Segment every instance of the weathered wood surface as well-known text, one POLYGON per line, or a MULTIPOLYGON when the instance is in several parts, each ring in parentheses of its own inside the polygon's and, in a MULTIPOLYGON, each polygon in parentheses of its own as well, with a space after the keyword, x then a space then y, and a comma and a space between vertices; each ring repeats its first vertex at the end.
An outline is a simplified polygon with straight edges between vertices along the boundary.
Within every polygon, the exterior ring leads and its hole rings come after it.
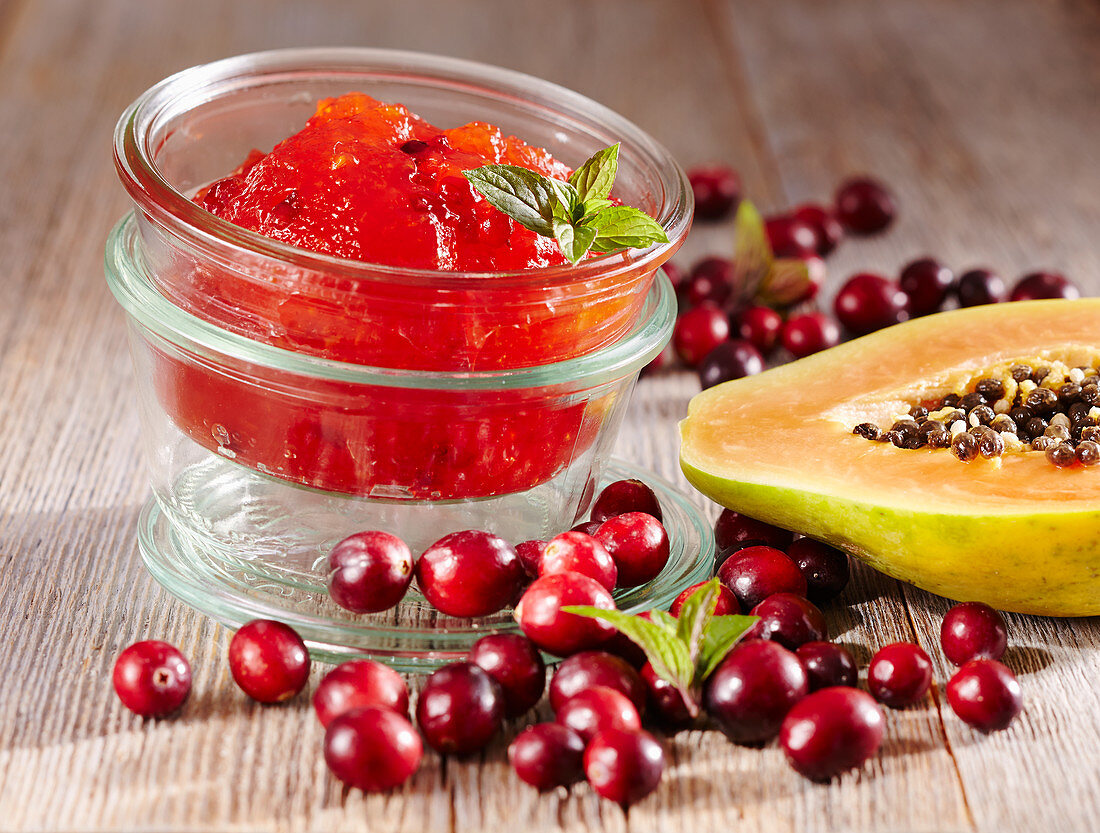
MULTIPOLYGON (((1026 689, 1026 712, 1010 730, 987 738, 969 730, 946 708, 941 690, 948 673, 934 646, 946 602, 862 569, 831 620, 836 632, 866 660, 871 649, 896 639, 917 639, 937 659, 937 689, 924 706, 890 713, 885 751, 868 769, 825 786, 808 784, 787 768, 778 749, 738 749, 715 733, 686 733, 669 740, 670 767, 661 790, 626 814, 585 788, 542 796, 518 782, 504 760, 505 738, 471 761, 445 761, 432 754, 407 788, 385 797, 346 794, 327 774, 320 756, 321 733, 303 696, 284 706, 259 708, 233 688, 224 659, 228 633, 171 599, 145 575, 135 548, 136 517, 146 489, 122 319, 102 281, 100 262, 105 232, 126 207, 110 163, 109 132, 123 106, 151 83, 184 66, 231 54, 278 46, 340 44, 411 48, 483 60, 540 75, 589 94, 631 117, 666 143, 685 164, 727 160, 742 169, 749 193, 767 210, 829 194, 840 175, 861 169, 880 174, 899 192, 903 214, 888 236, 846 245, 830 261, 832 287, 857 268, 895 270, 908 259, 931 251, 958 268, 987 262, 1011 278, 1034 266, 1062 268, 1093 294, 1100 293, 1100 155, 1100 8, 1083 0, 1060 2, 813 2, 611 0, 537 5, 493 0, 473 2, 336 3, 2 0, 0 18, 0 460, 0 830, 27 830, 523 830, 1095 831, 1100 808, 1100 621, 1011 617, 1011 662, 1026 689), (197 685, 182 716, 145 724, 124 711, 110 692, 109 673, 116 652, 136 638, 173 640, 192 660, 197 685)), ((675 427, 696 384, 686 373, 641 382, 618 452, 669 477, 677 477, 675 427)), ((729 249, 728 229, 699 227, 679 261, 729 249)))

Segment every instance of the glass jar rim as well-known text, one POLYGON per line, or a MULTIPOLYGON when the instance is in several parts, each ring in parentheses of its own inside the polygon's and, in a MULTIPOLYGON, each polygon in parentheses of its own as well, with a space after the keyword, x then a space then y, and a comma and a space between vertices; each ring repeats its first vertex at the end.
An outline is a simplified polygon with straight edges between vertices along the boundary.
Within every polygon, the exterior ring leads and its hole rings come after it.
POLYGON ((247 257, 261 256, 308 270, 364 281, 381 281, 467 289, 488 278, 502 286, 558 286, 575 284, 620 272, 632 273, 656 269, 681 245, 691 225, 694 198, 685 173, 663 146, 627 119, 579 93, 526 74, 476 62, 409 51, 361 48, 276 49, 237 56, 185 69, 149 88, 124 111, 114 131, 114 159, 120 179, 139 209, 153 221, 195 243, 247 257), (467 272, 408 268, 341 258, 314 252, 261 235, 209 213, 168 181, 157 165, 151 139, 158 124, 212 98, 254 85, 313 73, 317 78, 342 76, 415 78, 422 83, 462 91, 474 91, 555 113, 559 118, 578 123, 598 124, 644 159, 661 181, 661 207, 654 217, 665 230, 670 243, 587 258, 579 264, 500 272, 467 272))

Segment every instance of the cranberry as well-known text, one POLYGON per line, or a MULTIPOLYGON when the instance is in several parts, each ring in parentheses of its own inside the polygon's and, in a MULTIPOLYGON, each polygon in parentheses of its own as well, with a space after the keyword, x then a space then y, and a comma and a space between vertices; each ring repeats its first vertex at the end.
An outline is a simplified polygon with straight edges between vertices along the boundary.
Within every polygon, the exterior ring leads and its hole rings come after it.
POLYGON ((816 255, 806 255, 801 258, 806 268, 808 281, 802 286, 802 292, 788 299, 787 306, 811 300, 817 296, 826 279, 827 273, 825 262, 822 258, 816 255))
POLYGON ((792 216, 808 225, 814 230, 816 242, 816 252, 823 257, 831 253, 841 241, 844 235, 844 228, 837 218, 834 212, 822 206, 814 204, 805 204, 796 208, 792 212, 792 216))
POLYGON ((524 569, 516 551, 502 539, 484 531, 468 530, 450 534, 430 546, 417 561, 416 574, 419 587, 430 604, 445 614, 458 617, 484 616, 498 611, 513 601, 525 581, 524 569))
POLYGON ((801 315, 793 316, 786 321, 781 332, 781 340, 784 348, 797 358, 801 358, 834 346, 839 343, 840 337, 839 326, 822 312, 811 312, 801 315))
POLYGON ((584 770, 588 781, 600 796, 624 806, 635 803, 653 792, 660 782, 664 771, 664 752, 659 742, 645 730, 631 731, 609 729, 595 736, 586 748, 584 755, 584 770))
POLYGON ((954 273, 934 259, 926 257, 914 261, 905 266, 899 275, 899 286, 908 298, 908 310, 911 316, 921 316, 939 311, 954 285, 954 273))
POLYGON ((436 751, 446 754, 468 754, 485 747, 501 727, 504 713, 504 698, 500 684, 485 670, 470 662, 459 662, 444 666, 433 672, 425 682, 417 703, 416 717, 425 741, 436 751))
POLYGON ((361 707, 341 714, 328 725, 324 740, 324 757, 331 771, 344 783, 367 792, 384 791, 398 786, 410 778, 419 767, 423 753, 423 745, 414 727, 406 717, 390 709, 381 707, 361 707))
POLYGON ((948 682, 946 691, 948 700, 954 712, 967 724, 986 733, 1007 728, 1023 708, 1022 690, 1013 673, 1002 663, 989 659, 975 659, 964 664, 948 682))
POLYGON ((807 642, 819 641, 827 638, 827 626, 823 615, 819 609, 801 596, 786 592, 771 595, 753 608, 750 615, 760 617, 747 634, 751 638, 760 638, 772 640, 792 650, 807 642))
POLYGON ((835 196, 836 213, 839 220, 847 230, 854 234, 865 235, 876 233, 890 225, 896 214, 896 205, 893 196, 880 182, 868 177, 858 177, 849 179, 842 183, 835 196))
POLYGON ((787 554, 793 560, 807 580, 807 596, 810 600, 818 603, 828 601, 839 595, 846 587, 850 578, 850 566, 848 556, 840 550, 810 538, 802 538, 795 541, 788 547, 787 554))
POLYGON ((550 790, 560 786, 567 786, 579 780, 583 774, 583 758, 585 743, 575 731, 557 723, 543 723, 530 726, 514 739, 508 749, 508 757, 517 775, 525 782, 542 791, 550 790))
POLYGON ((839 645, 826 641, 813 641, 802 644, 797 648, 796 653, 806 669, 811 691, 837 686, 856 686, 859 671, 851 652, 839 645))
POLYGON ((530 540, 519 543, 515 547, 516 552, 524 569, 528 576, 534 578, 538 576, 538 565, 547 542, 540 540, 530 540))
POLYGON ((684 294, 689 305, 693 307, 709 302, 720 307, 731 296, 736 280, 736 275, 732 262, 726 258, 716 257, 708 257, 701 260, 693 266, 684 286, 684 294))
POLYGON ((641 729, 641 720, 638 710, 630 699, 619 691, 605 686, 596 686, 579 692, 565 701, 557 711, 556 718, 557 722, 568 727, 579 734, 586 744, 599 732, 608 729, 637 730, 641 729))
POLYGON ((1028 274, 1021 278, 1013 288, 1010 297, 1011 301, 1043 299, 1075 299, 1080 297, 1080 290, 1064 276, 1058 273, 1040 271, 1028 274))
POLYGON ((524 594, 514 612, 524 634, 542 650, 561 656, 567 656, 578 651, 595 647, 611 638, 616 630, 606 622, 562 611, 563 605, 589 605, 608 610, 615 610, 615 603, 610 593, 599 582, 578 573, 560 573, 542 577, 533 582, 524 594))
POLYGON ((893 643, 882 648, 873 656, 868 669, 868 688, 877 700, 892 708, 901 708, 918 702, 928 693, 932 680, 932 665, 928 656, 919 646, 909 643, 893 643))
POLYGON ((730 331, 729 322, 725 313, 718 307, 707 303, 689 310, 680 316, 675 323, 673 335, 673 344, 678 356, 688 367, 696 368, 710 352, 729 337, 730 331))
MULTIPOLYGON (((585 521, 575 525, 570 531, 577 532, 582 532, 588 535, 595 536, 596 533, 601 525, 601 521, 585 521)), ((537 574, 537 564, 536 566, 536 576, 537 574)))
POLYGON ((778 733, 783 719, 792 706, 807 695, 809 688, 808 677, 803 665, 795 655, 777 643, 763 640, 750 640, 735 648, 709 678, 705 692, 706 709, 727 736, 736 743, 755 743, 767 741, 778 733))
POLYGON ((521 634, 489 634, 475 642, 468 655, 469 660, 490 674, 501 687, 504 699, 505 717, 516 717, 525 713, 535 706, 541 698, 545 687, 546 672, 545 665, 540 653, 531 641, 521 634))
POLYGON ((641 676, 647 688, 647 705, 649 713, 655 716, 662 725, 671 728, 685 727, 693 722, 692 715, 679 690, 670 683, 657 675, 651 664, 647 662, 641 670, 641 676))
POLYGON ((717 519, 715 525, 715 542, 718 549, 723 550, 736 543, 751 540, 759 540, 777 549, 786 550, 794 539, 794 533, 727 509, 723 509, 717 519))
POLYGON ((627 479, 613 482, 603 489, 592 508, 591 517, 593 522, 603 523, 610 518, 630 512, 644 512, 650 514, 659 521, 663 520, 662 512, 656 495, 651 488, 641 481, 634 479, 627 479))
POLYGON ((883 739, 885 719, 881 709, 871 696, 860 690, 848 687, 831 687, 812 693, 792 708, 782 723, 780 743, 791 766, 804 777, 819 781, 827 780, 845 771, 859 767, 876 754, 883 739))
POLYGON ((161 641, 150 640, 136 642, 123 650, 116 660, 113 670, 112 681, 116 693, 126 708, 141 717, 158 717, 167 715, 179 708, 188 697, 191 686, 191 669, 185 657, 171 644, 161 641))
POLYGON ((781 551, 771 547, 762 546, 746 548, 727 559, 718 572, 718 578, 738 599, 743 610, 750 610, 766 598, 776 593, 787 592, 805 597, 807 590, 807 582, 795 563, 781 551))
POLYGON ((638 672, 622 658, 603 651, 585 651, 573 655, 564 660, 552 676, 549 689, 549 698, 552 708, 557 712, 569 699, 583 691, 599 686, 610 688, 618 691, 629 699, 640 714, 644 713, 646 702, 646 688, 638 672))
POLYGON ((394 535, 380 531, 368 531, 355 534, 343 540, 335 546, 328 556, 328 584, 329 594, 335 603, 348 610, 358 613, 378 612, 396 606, 402 599, 412 579, 414 566, 413 556, 406 544, 394 535))
MULTIPOLYGON (((714 615, 737 615, 742 611, 737 597, 724 584, 720 588, 714 615)), ((671 604, 669 611, 672 616, 678 617, 686 600, 706 582, 700 582, 683 590, 671 604)))
POLYGON ((569 531, 558 535, 548 542, 539 563, 539 572, 540 576, 566 572, 577 572, 590 577, 598 581, 609 590, 613 590, 617 580, 617 567, 611 556, 601 542, 595 537, 582 532, 569 531))
POLYGON ((695 167, 688 171, 688 178, 693 192, 696 217, 703 220, 711 220, 720 219, 728 214, 740 199, 742 186, 740 178, 736 171, 726 166, 695 167))
POLYGON ((871 273, 858 273, 850 278, 841 288, 834 301, 834 311, 840 322, 851 332, 861 335, 901 322, 908 317, 906 296, 895 282, 871 273))
POLYGON ((760 353, 750 342, 740 339, 721 342, 709 352, 697 368, 702 389, 706 389, 722 383, 761 372, 764 368, 764 361, 760 353))
POLYGON ((940 638, 944 654, 954 665, 959 666, 973 659, 1001 659, 1007 647, 1007 629, 1005 621, 1001 614, 988 605, 980 602, 967 602, 953 606, 945 616, 941 625, 940 638))
POLYGON ((960 306, 967 307, 1002 302, 1005 298, 1006 289, 1003 280, 996 274, 988 269, 973 269, 961 275, 956 284, 956 293, 960 306))
POLYGON ((798 258, 817 251, 818 239, 813 227, 792 215, 780 215, 765 219, 765 231, 774 254, 778 258, 798 258))
POLYGON ((733 334, 741 339, 748 341, 762 354, 770 353, 777 346, 783 322, 779 313, 769 307, 763 306, 750 306, 740 312, 733 323, 733 334))
POLYGON ((714 562, 714 573, 717 574, 723 564, 731 557, 742 550, 755 546, 770 546, 767 541, 759 539, 748 539, 748 540, 736 542, 727 547, 716 552, 714 562))
POLYGON ((229 664, 233 678, 241 689, 252 698, 263 703, 281 702, 296 695, 306 684, 310 668, 310 659, 304 643, 299 635, 286 624, 271 620, 253 620, 240 628, 232 638, 229 648, 229 664))
POLYGON ((647 583, 658 576, 667 563, 670 552, 669 537, 663 525, 651 514, 644 512, 628 512, 605 520, 596 533, 596 537, 603 545, 614 561, 618 572, 618 586, 623 587, 633 587, 647 583))
POLYGON ((312 703, 320 723, 326 727, 337 717, 353 709, 374 706, 388 708, 404 715, 408 715, 409 699, 405 681, 399 674, 387 666, 371 660, 352 660, 341 664, 324 676, 313 695, 312 703))

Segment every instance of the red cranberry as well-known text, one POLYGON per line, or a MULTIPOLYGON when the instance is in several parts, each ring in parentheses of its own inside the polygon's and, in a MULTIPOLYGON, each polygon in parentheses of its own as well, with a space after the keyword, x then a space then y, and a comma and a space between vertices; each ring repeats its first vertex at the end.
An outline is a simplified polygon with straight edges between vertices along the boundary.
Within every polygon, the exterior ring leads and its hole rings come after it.
POLYGON ((431 605, 445 614, 458 617, 475 617, 488 615, 501 609, 513 601, 525 581, 524 569, 514 549, 501 538, 483 531, 468 530, 450 534, 430 546, 416 562, 416 575, 420 590, 431 605))
POLYGON ((348 610, 358 613, 378 612, 396 606, 402 599, 412 579, 415 561, 407 545, 394 535, 380 531, 368 531, 355 534, 343 540, 334 547, 328 558, 328 587, 330 596, 335 603, 348 610))
POLYGON ((1080 297, 1080 290, 1064 276, 1058 273, 1040 271, 1028 274, 1021 278, 1013 288, 1010 297, 1010 301, 1045 299, 1076 299, 1080 297))
POLYGON ((869 695, 857 689, 848 687, 834 687, 820 690, 808 696, 792 708, 782 723, 780 743, 791 766, 803 776, 816 781, 825 781, 841 773, 861 766, 876 754, 883 739, 885 719, 881 709, 869 695))
POLYGON ((908 298, 908 310, 911 316, 921 316, 939 311, 954 285, 954 273, 934 259, 927 257, 912 262, 905 266, 899 275, 899 286, 908 298))
POLYGON ((806 255, 801 258, 806 268, 808 281, 802 288, 802 292, 789 299, 788 306, 811 300, 817 296, 826 279, 827 273, 825 262, 822 258, 816 255, 806 255))
POLYGON ((946 687, 947 698, 954 712, 967 724, 986 733, 1007 728, 1023 708, 1022 689, 1012 672, 999 661, 988 659, 975 659, 964 664, 950 679, 946 687))
POLYGON ((844 228, 837 218, 834 212, 822 206, 814 204, 805 204, 794 209, 791 215, 813 228, 815 235, 817 253, 824 257, 831 253, 841 241, 844 235, 844 228))
POLYGON ((796 653, 806 669, 811 691, 837 686, 856 686, 858 675, 857 665, 851 653, 840 645, 826 641, 813 641, 802 644, 797 648, 796 653))
POLYGON ((587 780, 600 796, 624 806, 635 803, 653 792, 660 782, 664 771, 664 752, 659 742, 645 730, 631 731, 609 729, 598 734, 587 746, 584 755, 584 768, 587 780))
POLYGON ((755 743, 767 741, 778 733, 783 719, 792 706, 809 692, 808 677, 802 664, 795 655, 777 643, 763 640, 750 640, 736 647, 708 679, 705 694, 706 710, 729 738, 738 743, 755 743))
POLYGON ((740 339, 721 342, 709 352, 697 368, 702 389, 706 389, 727 381, 757 374, 764 369, 764 361, 760 353, 750 342, 740 339))
POLYGON ((726 315, 719 307, 709 304, 703 304, 687 311, 676 320, 673 335, 673 344, 678 356, 688 367, 696 368, 712 350, 727 339, 730 333, 729 322, 726 315))
POLYGON ((549 698, 552 708, 557 712, 569 699, 583 691, 599 686, 614 689, 630 699, 639 714, 644 713, 646 702, 646 688, 638 672, 622 658, 603 651, 585 651, 573 655, 564 660, 552 676, 549 689, 549 698))
POLYGON ((391 709, 403 715, 408 715, 409 699, 405 681, 399 674, 387 666, 371 660, 352 660, 341 664, 324 676, 313 695, 312 703, 320 723, 326 727, 337 717, 353 709, 374 706, 391 709))
POLYGON ((802 538, 795 541, 788 547, 787 554, 793 560, 807 580, 807 597, 812 601, 819 603, 828 601, 839 595, 847 586, 850 576, 850 566, 848 556, 840 550, 810 538, 802 538))
POLYGON ((841 288, 834 301, 834 309, 837 319, 851 332, 861 335, 904 321, 909 316, 906 309, 907 298, 895 282, 871 273, 858 273, 850 278, 841 288))
POLYGON ((520 779, 542 791, 547 791, 560 786, 570 786, 583 776, 583 758, 585 743, 577 733, 565 726, 555 723, 543 723, 530 726, 517 736, 508 748, 508 756, 513 768, 520 779))
POLYGON ((141 717, 158 717, 167 715, 179 708, 187 698, 191 687, 191 669, 185 657, 171 644, 161 641, 150 640, 136 642, 122 651, 116 660, 113 670, 112 681, 116 693, 126 708, 141 717))
POLYGON ((641 481, 634 479, 627 479, 613 482, 603 489, 592 508, 591 518, 593 522, 603 523, 610 518, 630 512, 646 512, 662 522, 663 515, 656 495, 651 488, 641 481))
POLYGON ((613 590, 616 584, 618 571, 614 560, 600 541, 595 537, 582 532, 570 531, 557 535, 548 542, 539 563, 539 576, 567 572, 577 572, 590 577, 598 581, 609 590, 613 590))
POLYGON ((560 573, 542 577, 533 582, 524 594, 514 612, 524 634, 542 650, 561 656, 596 647, 611 638, 616 630, 606 622, 561 611, 562 606, 575 605, 591 605, 607 610, 615 610, 615 604, 611 594, 599 582, 578 573, 560 573))
POLYGON ((791 215, 780 215, 768 218, 765 222, 765 231, 775 256, 781 258, 799 258, 805 255, 817 252, 818 240, 813 227, 791 215))
POLYGON ((940 638, 944 654, 954 665, 959 666, 973 659, 1001 659, 1007 647, 1007 629, 1005 621, 1001 614, 988 605, 980 602, 968 602, 956 605, 946 614, 941 625, 940 638))
POLYGON ((680 728, 691 724, 693 719, 681 692, 670 683, 657 675, 651 664, 647 662, 640 672, 648 692, 647 705, 650 715, 654 715, 661 724, 669 728, 680 728))
POLYGON ((645 512, 629 512, 607 519, 597 531, 596 536, 614 560, 618 573, 618 587, 635 587, 653 580, 664 568, 670 555, 670 542, 665 528, 654 516, 645 512))
POLYGON ((693 307, 709 302, 713 305, 720 306, 727 301, 732 293, 737 278, 732 262, 726 258, 716 257, 707 257, 695 264, 685 283, 684 291, 688 304, 693 307))
POLYGON ((529 540, 519 543, 514 547, 526 574, 532 578, 538 577, 538 565, 547 542, 540 540, 529 540))
POLYGON ((740 312, 733 323, 733 334, 739 338, 748 341, 762 354, 770 353, 778 344, 779 336, 783 323, 782 318, 775 310, 765 306, 750 306, 740 312))
POLYGON ((724 563, 731 557, 742 550, 755 546, 770 546, 766 541, 759 539, 751 539, 743 541, 739 541, 724 549, 718 550, 715 555, 713 572, 716 575, 724 563))
POLYGON ((896 214, 896 205, 893 196, 880 182, 868 177, 857 177, 849 179, 842 183, 835 196, 836 213, 839 220, 849 232, 859 235, 868 235, 881 231, 891 224, 896 214))
POLYGON ((780 550, 786 550, 794 539, 794 533, 727 509, 723 509, 716 520, 715 527, 715 542, 718 549, 723 550, 736 543, 751 540, 758 540, 780 550))
MULTIPOLYGON (((601 525, 601 521, 585 521, 575 525, 570 531, 577 532, 581 532, 588 535, 595 536, 596 533, 601 525)), ((536 566, 536 576, 537 574, 537 564, 536 566)))
POLYGON ((988 269, 973 269, 961 275, 957 282, 955 290, 960 306, 967 307, 1001 302, 1005 300, 1006 289, 1003 280, 996 274, 988 269))
POLYGON ((286 624, 271 620, 253 620, 240 628, 231 640, 229 648, 229 664, 233 678, 241 689, 252 698, 263 703, 277 703, 295 696, 306 684, 310 668, 310 659, 304 643, 299 635, 286 624))
POLYGON ((827 626, 823 615, 819 609, 801 596, 785 592, 771 595, 753 608, 750 615, 761 617, 748 632, 747 637, 772 640, 792 650, 807 642, 819 641, 827 638, 827 626))
POLYGON ((432 748, 441 753, 462 755, 472 753, 486 746, 501 727, 504 713, 504 697, 499 683, 485 670, 470 662, 460 662, 440 667, 428 677, 418 699, 416 712, 417 720, 425 740, 432 748))
POLYGON ((619 691, 605 686, 596 686, 579 692, 565 701, 557 711, 556 718, 557 722, 568 727, 579 734, 586 744, 599 732, 608 729, 641 730, 641 719, 638 711, 631 700, 619 691))
POLYGON ((894 643, 884 647, 874 654, 868 669, 868 688, 877 700, 892 708, 901 708, 918 702, 928 693, 932 680, 932 665, 928 656, 919 646, 909 643, 894 643))
POLYGON ((738 599, 743 610, 750 610, 766 598, 776 593, 787 592, 805 597, 807 590, 807 582, 795 563, 781 551, 771 547, 762 546, 746 548, 727 559, 718 572, 718 578, 738 599))
POLYGON ((381 707, 362 707, 346 712, 335 718, 327 727, 324 742, 324 757, 331 771, 344 783, 367 792, 385 791, 401 785, 416 772, 422 759, 423 745, 414 727, 406 717, 390 709, 381 707))
POLYGON ((545 664, 538 650, 530 640, 519 634, 502 634, 489 634, 475 642, 468 655, 469 660, 490 674, 501 686, 506 717, 516 717, 525 713, 535 706, 541 698, 545 687, 546 673, 545 664))
MULTIPOLYGON (((720 588, 714 615, 738 615, 741 611, 740 604, 737 598, 724 584, 720 588)), ((669 611, 672 616, 678 617, 686 600, 707 582, 700 582, 683 590, 671 604, 669 611)))
POLYGON ((781 334, 781 340, 784 348, 797 358, 801 358, 834 346, 840 342, 840 331, 835 321, 820 312, 811 312, 805 314, 791 317, 784 324, 781 334))
POLYGON ((742 186, 740 178, 736 171, 726 166, 695 167, 688 171, 688 178, 693 192, 696 217, 703 220, 721 219, 728 214, 740 199, 742 186))

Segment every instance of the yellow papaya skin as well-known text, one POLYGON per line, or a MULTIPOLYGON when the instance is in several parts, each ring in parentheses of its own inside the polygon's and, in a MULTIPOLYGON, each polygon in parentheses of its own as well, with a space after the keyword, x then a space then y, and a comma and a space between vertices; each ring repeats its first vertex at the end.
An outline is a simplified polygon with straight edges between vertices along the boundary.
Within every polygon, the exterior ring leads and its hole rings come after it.
POLYGON ((1100 299, 1002 304, 943 313, 896 326, 759 375, 717 386, 695 396, 681 425, 681 466, 688 480, 705 495, 736 511, 831 543, 885 573, 951 599, 983 601, 999 609, 1052 616, 1100 616, 1100 467, 1057 469, 1039 452, 1011 453, 996 461, 959 462, 947 450, 907 450, 853 436, 850 429, 865 415, 884 425, 903 405, 955 392, 991 367, 1006 367, 1018 360, 1088 362, 1100 357, 1100 299))

